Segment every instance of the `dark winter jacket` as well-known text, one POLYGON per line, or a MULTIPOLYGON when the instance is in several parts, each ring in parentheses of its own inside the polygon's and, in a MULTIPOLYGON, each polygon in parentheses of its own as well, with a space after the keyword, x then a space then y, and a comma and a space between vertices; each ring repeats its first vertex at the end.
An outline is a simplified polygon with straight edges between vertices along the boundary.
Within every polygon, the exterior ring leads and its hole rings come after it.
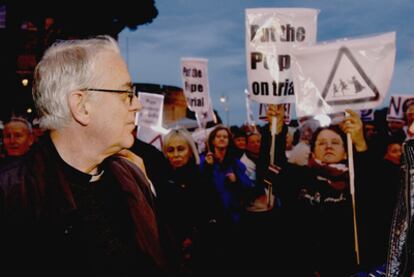
MULTIPOLYGON (((0 236, 2 257, 6 258, 3 264, 12 269, 16 276, 21 276, 25 271, 42 276, 82 275, 89 272, 84 269, 85 264, 85 254, 88 250, 82 240, 83 234, 79 234, 81 229, 77 205, 68 176, 66 168, 70 167, 60 157, 49 136, 45 136, 32 150, 25 158, 11 164, 0 171, 0 236)), ((170 270, 163 247, 156 215, 153 209, 153 200, 148 184, 143 174, 136 166, 124 159, 116 157, 109 157, 102 164, 106 174, 111 176, 110 180, 119 199, 120 207, 125 207, 125 222, 130 222, 130 235, 134 259, 139 265, 139 271, 145 275, 155 275, 164 274, 170 270)))

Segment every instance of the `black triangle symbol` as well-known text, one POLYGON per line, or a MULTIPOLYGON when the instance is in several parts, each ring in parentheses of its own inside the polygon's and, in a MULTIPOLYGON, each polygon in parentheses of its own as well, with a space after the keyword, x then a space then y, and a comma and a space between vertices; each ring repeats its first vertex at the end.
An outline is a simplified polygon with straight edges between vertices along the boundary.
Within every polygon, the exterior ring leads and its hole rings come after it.
MULTIPOLYGON (((374 84, 365 73, 362 68, 347 47, 341 47, 338 52, 334 65, 327 82, 322 93, 322 98, 325 99, 328 94, 330 87, 343 55, 346 55, 357 71, 364 80, 369 87, 374 93, 374 96, 367 97, 356 99, 350 99, 332 100, 325 102, 332 106, 339 105, 356 103, 376 101, 379 99, 380 95, 377 88, 374 84)), ((323 104, 321 99, 319 98, 318 105, 320 108, 323 104)))

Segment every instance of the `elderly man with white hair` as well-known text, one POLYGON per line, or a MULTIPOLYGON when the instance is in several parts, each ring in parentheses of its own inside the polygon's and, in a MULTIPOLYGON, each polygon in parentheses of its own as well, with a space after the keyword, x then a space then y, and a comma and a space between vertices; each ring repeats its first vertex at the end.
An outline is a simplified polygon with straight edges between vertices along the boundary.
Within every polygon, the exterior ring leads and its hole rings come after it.
POLYGON ((153 201, 148 182, 141 170, 131 162, 116 155, 119 151, 131 147, 134 141, 133 135, 135 115, 141 108, 126 65, 115 40, 107 36, 88 39, 58 42, 47 50, 35 70, 34 76, 33 97, 40 116, 40 126, 48 131, 23 161, 0 171, 0 235, 3 267, 10 267, 14 276, 22 276, 27 271, 32 275, 47 276, 168 276, 172 271, 164 246, 164 234, 153 206, 153 201))

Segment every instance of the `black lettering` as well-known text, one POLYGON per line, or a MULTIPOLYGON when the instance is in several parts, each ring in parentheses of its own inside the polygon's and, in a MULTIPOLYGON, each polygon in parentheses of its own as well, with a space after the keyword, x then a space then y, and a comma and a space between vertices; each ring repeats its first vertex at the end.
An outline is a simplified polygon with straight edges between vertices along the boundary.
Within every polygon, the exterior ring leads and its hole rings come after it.
POLYGON ((305 37, 305 31, 304 27, 298 27, 295 31, 295 27, 289 24, 285 25, 281 25, 282 34, 280 38, 280 41, 287 42, 293 42, 297 41, 301 42, 304 41, 305 37))
POLYGON ((259 25, 251 25, 250 28, 251 38, 250 36, 250 41, 253 41, 254 37, 255 37, 257 32, 259 29, 259 25))
POLYGON ((288 55, 279 55, 278 58, 279 71, 283 71, 283 70, 291 68, 290 67, 290 56, 288 55))
POLYGON ((293 82, 294 81, 289 81, 289 79, 285 79, 285 81, 284 82, 280 82, 278 83, 274 81, 272 82, 272 86, 273 96, 279 96, 294 95, 293 82))
POLYGON ((293 82, 290 82, 289 85, 288 95, 294 95, 294 87, 293 82))
POLYGON ((183 67, 183 73, 185 77, 189 77, 191 73, 191 69, 189 68, 183 67))
POLYGON ((258 52, 252 52, 251 55, 251 69, 257 69, 257 63, 259 63, 263 61, 263 54, 258 52))
POLYGON ((277 95, 280 96, 282 95, 282 90, 284 86, 284 83, 283 82, 279 82, 278 92, 277 95))
POLYGON ((271 27, 262 27, 261 29, 259 25, 253 25, 250 27, 251 33, 250 41, 252 41, 255 39, 256 35, 259 35, 260 42, 275 42, 276 40, 276 32, 275 28, 271 27))
POLYGON ((189 105, 192 107, 204 107, 204 98, 189 98, 189 99, 187 98, 188 102, 189 100, 189 105))
POLYGON ((184 84, 184 88, 186 91, 190 91, 191 93, 195 92, 199 92, 201 93, 205 90, 204 89, 202 84, 191 84, 187 82, 189 81, 185 81, 184 84))
POLYGON ((269 84, 266 82, 253 82, 252 85, 252 91, 254 95, 269 95, 269 84))
POLYGON ((199 84, 197 87, 197 91, 201 93, 203 92, 203 85, 199 84))
POLYGON ((193 69, 192 72, 192 77, 195 78, 200 78, 202 77, 202 73, 201 70, 193 69))
POLYGON ((274 42, 276 41, 275 34, 275 29, 273 27, 269 27, 267 28, 262 28, 262 31, 263 33, 260 39, 261 42, 274 42))
POLYGON ((305 39, 306 35, 306 31, 304 27, 299 27, 297 28, 296 37, 296 41, 301 42, 303 42, 305 39))
POLYGON ((269 86, 267 82, 261 82, 261 94, 264 95, 269 95, 269 86))
POLYGON ((394 109, 397 116, 400 112, 401 106, 401 99, 400 97, 396 98, 397 97, 392 97, 390 102, 389 111, 388 109, 388 114, 390 114, 391 110, 394 109), (395 103, 395 101, 396 100, 399 102, 395 103))
POLYGON ((260 93, 260 84, 257 82, 253 82, 252 85, 252 91, 254 95, 259 95, 260 93))

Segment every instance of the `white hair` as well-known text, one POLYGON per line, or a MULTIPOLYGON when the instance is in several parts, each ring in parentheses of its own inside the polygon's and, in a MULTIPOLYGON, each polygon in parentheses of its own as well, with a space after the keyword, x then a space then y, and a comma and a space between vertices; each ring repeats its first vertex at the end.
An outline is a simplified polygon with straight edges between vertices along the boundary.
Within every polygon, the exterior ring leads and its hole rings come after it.
POLYGON ((163 139, 163 152, 166 153, 166 151, 171 139, 175 137, 180 137, 184 139, 188 145, 191 151, 194 158, 196 165, 200 164, 200 160, 197 148, 193 139, 190 133, 185 129, 174 129, 169 132, 163 139))
POLYGON ((12 116, 4 125, 4 129, 5 128, 10 124, 15 122, 19 122, 24 124, 26 127, 29 134, 32 134, 32 126, 30 122, 24 118, 22 117, 16 117, 12 116))
POLYGON ((110 51, 119 54, 120 52, 117 42, 112 38, 108 36, 100 36, 90 39, 61 41, 54 43, 44 54, 41 60, 36 67, 34 74, 34 81, 32 95, 39 114, 40 126, 43 128, 52 130, 61 128, 68 124, 71 118, 68 103, 68 96, 73 91, 88 87, 97 83, 100 75, 99 58, 102 53, 110 51))

